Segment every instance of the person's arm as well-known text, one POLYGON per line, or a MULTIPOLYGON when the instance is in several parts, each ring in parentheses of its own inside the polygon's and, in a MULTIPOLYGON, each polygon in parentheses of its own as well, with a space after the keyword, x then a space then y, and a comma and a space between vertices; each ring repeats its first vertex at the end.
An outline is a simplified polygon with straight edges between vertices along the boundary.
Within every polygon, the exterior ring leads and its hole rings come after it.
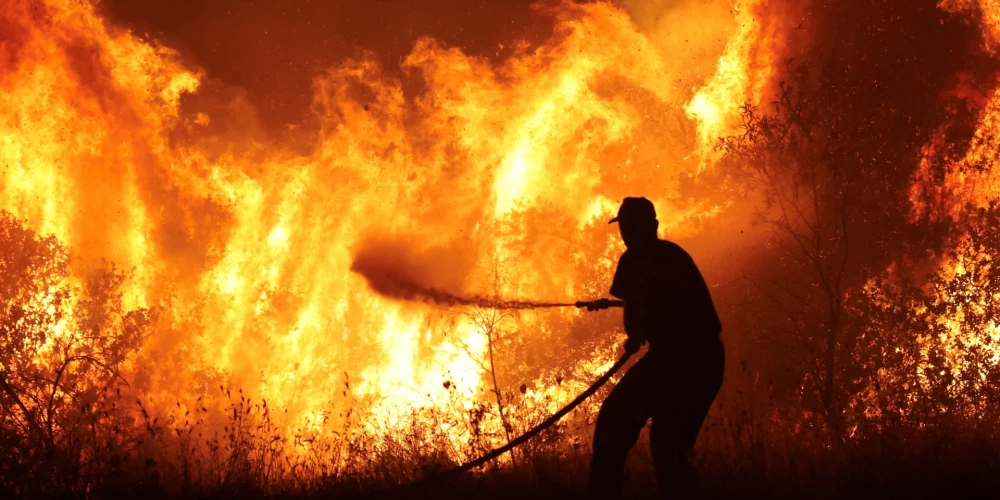
POLYGON ((638 294, 632 301, 626 301, 623 316, 623 323, 628 339, 625 347, 628 352, 636 352, 642 345, 648 341, 648 333, 645 329, 649 323, 648 318, 651 313, 648 298, 642 294, 638 294))
POLYGON ((642 330, 644 325, 641 320, 643 312, 642 295, 640 291, 636 290, 638 282, 632 260, 626 251, 619 261, 609 294, 623 300, 623 325, 628 337, 625 346, 627 352, 636 352, 646 340, 646 335, 642 330))

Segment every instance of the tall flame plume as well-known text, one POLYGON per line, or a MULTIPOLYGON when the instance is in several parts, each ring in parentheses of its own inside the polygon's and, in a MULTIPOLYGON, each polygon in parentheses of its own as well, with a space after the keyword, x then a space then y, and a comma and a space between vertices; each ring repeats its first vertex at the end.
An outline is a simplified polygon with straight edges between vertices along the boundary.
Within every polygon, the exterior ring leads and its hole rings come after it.
MULTIPOLYGON (((682 198, 674 179, 696 172, 684 111, 697 119, 700 148, 729 121, 733 102, 759 93, 768 71, 750 74, 747 48, 760 33, 747 1, 738 9, 736 31, 711 82, 695 95, 665 84, 684 71, 684 61, 673 61, 619 9, 605 3, 551 5, 554 34, 540 46, 521 48, 504 61, 492 62, 428 38, 419 40, 401 66, 407 74, 419 74, 426 86, 414 100, 372 55, 348 60, 314 78, 313 125, 294 132, 306 149, 287 147, 271 136, 237 138, 222 132, 235 118, 224 105, 217 112, 191 111, 185 105, 207 78, 176 52, 106 22, 91 3, 72 0, 13 0, 0 7, 4 40, 0 45, 0 160, 4 168, 0 205, 40 234, 53 235, 71 250, 75 281, 82 283, 102 258, 127 271, 122 298, 124 310, 158 310, 156 323, 131 360, 126 375, 134 392, 149 405, 223 408, 224 402, 210 397, 213 386, 238 387, 248 397, 287 411, 283 432, 329 432, 347 424, 341 407, 362 408, 373 433, 404 426, 413 410, 450 404, 457 393, 466 408, 483 398, 483 361, 492 351, 478 313, 396 301, 373 292, 350 268, 373 241, 389 241, 417 257, 431 287, 485 297, 522 297, 568 301, 602 295, 619 246, 603 223, 622 197, 641 190, 661 207, 661 225, 680 236, 696 231, 703 212, 719 211, 718 202, 682 198)), ((582 374, 577 385, 612 362, 613 344, 593 341, 610 335, 574 310, 504 315, 493 325, 517 334, 522 345, 555 346, 571 343, 596 346, 582 359, 560 359, 556 347, 542 349, 535 362, 554 362, 582 374)), ((524 398, 548 397, 550 407, 568 399, 579 385, 555 386, 546 370, 526 367, 518 376, 532 383, 524 398)))

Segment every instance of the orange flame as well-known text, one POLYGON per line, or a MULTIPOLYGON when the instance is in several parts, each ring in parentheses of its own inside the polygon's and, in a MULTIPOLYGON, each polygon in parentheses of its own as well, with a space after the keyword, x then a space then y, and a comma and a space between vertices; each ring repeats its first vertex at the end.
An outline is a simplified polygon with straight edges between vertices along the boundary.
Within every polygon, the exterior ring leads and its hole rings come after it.
POLYGON ((702 167, 719 158, 714 149, 719 138, 737 132, 740 107, 747 103, 758 105, 761 101, 765 84, 769 82, 775 61, 772 44, 763 43, 768 35, 767 26, 760 21, 757 11, 761 0, 738 0, 733 7, 736 17, 736 31, 727 44, 723 55, 719 60, 716 73, 706 85, 698 90, 685 107, 688 116, 699 124, 697 154, 701 157, 702 167))
MULTIPOLYGON (((166 312, 132 364, 131 386, 154 401, 189 403, 217 385, 235 386, 288 412, 287 431, 329 423, 330 405, 365 404, 372 433, 379 421, 390 429, 402 426, 412 409, 441 406, 457 393, 467 406, 480 399, 487 340, 482 322, 471 314, 391 301, 370 291, 362 278, 349 272, 354 256, 368 236, 411 241, 415 248, 446 248, 450 259, 443 268, 454 286, 481 295, 568 300, 602 295, 619 248, 604 222, 622 197, 640 190, 658 203, 663 227, 681 236, 696 230, 701 201, 680 198, 674 178, 696 169, 683 158, 731 125, 741 101, 758 94, 769 73, 766 64, 750 69, 748 48, 762 31, 751 15, 753 2, 740 3, 737 31, 719 62, 718 74, 684 107, 685 93, 664 84, 685 71, 685 61, 670 61, 622 12, 609 4, 560 4, 555 10, 555 34, 543 46, 522 49, 498 65, 430 39, 419 40, 402 68, 423 77, 427 89, 414 101, 370 58, 347 61, 316 78, 314 108, 319 130, 299 131, 314 147, 305 154, 261 137, 230 138, 219 132, 233 116, 185 111, 184 98, 197 92, 204 75, 185 66, 176 52, 105 23, 88 2, 73 0, 12 0, 0 7, 0 24, 12 34, 0 43, 0 162, 3 166, 0 206, 66 243, 83 262, 104 257, 132 270, 125 297, 127 308, 161 307, 166 312), (681 107, 699 123, 698 145, 687 143, 676 123, 685 121, 681 107)), ((574 310, 500 317, 492 326, 524 337, 523 343, 541 346, 579 342, 569 325, 586 321, 574 310)), ((517 372, 539 382, 524 397, 552 407, 573 396, 575 385, 554 386, 539 369, 517 372)), ((613 353, 607 345, 590 360, 562 360, 587 375, 608 367, 613 353)), ((548 348, 542 358, 557 359, 557 348, 548 348)))

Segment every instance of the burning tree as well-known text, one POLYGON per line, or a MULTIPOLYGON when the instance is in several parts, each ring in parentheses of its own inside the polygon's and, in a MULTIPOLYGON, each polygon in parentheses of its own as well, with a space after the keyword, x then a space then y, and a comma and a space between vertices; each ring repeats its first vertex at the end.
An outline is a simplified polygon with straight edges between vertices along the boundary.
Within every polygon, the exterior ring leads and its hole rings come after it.
MULTIPOLYGON (((857 211, 856 191, 860 190, 861 172, 850 160, 843 135, 838 123, 823 120, 824 106, 782 81, 772 115, 765 115, 750 104, 743 107, 743 135, 723 139, 720 145, 726 155, 723 161, 746 174, 754 186, 759 187, 764 204, 754 219, 773 228, 771 243, 778 253, 772 268, 743 276, 781 313, 766 328, 786 342, 792 342, 803 356, 799 362, 805 366, 805 383, 818 397, 819 405, 835 427, 840 408, 837 377, 842 368, 838 366, 838 345, 844 341, 845 298, 852 261, 852 214, 857 211)), ((805 73, 799 68, 797 76, 800 81, 805 73)))
MULTIPOLYGON (((127 276, 108 263, 100 263, 88 272, 85 282, 78 287, 72 282, 70 254, 53 236, 40 237, 7 212, 0 212, 0 412, 0 428, 5 440, 19 443, 26 454, 8 456, 3 471, 15 476, 0 478, 7 487, 24 483, 22 474, 51 474, 54 478, 93 473, 88 468, 109 448, 108 444, 125 438, 119 433, 128 417, 110 409, 120 401, 108 395, 126 384, 121 371, 149 331, 154 319, 151 311, 144 309, 128 311, 122 307, 122 286, 127 276)), ((58 480, 44 486, 54 492, 63 486, 58 480)))
POLYGON ((941 233, 932 226, 916 227, 909 219, 908 205, 899 200, 919 159, 912 152, 930 136, 932 120, 901 128, 898 123, 916 112, 902 104, 888 109, 880 94, 859 88, 860 83, 845 70, 846 61, 833 58, 815 70, 788 62, 788 81, 779 82, 777 95, 768 113, 752 105, 743 106, 741 134, 720 139, 724 167, 745 180, 745 184, 762 202, 754 220, 771 228, 765 244, 763 263, 743 277, 775 314, 763 314, 765 335, 771 349, 792 348, 791 367, 800 374, 801 387, 795 388, 809 406, 819 409, 838 436, 843 428, 846 407, 873 375, 868 351, 859 351, 859 339, 865 337, 866 349, 883 347, 892 339, 859 326, 858 319, 866 311, 853 298, 867 278, 877 275, 913 248, 935 248, 941 244, 941 233), (874 115, 856 109, 868 101, 882 112, 874 115), (860 102, 842 98, 846 93, 860 102))
POLYGON ((898 263, 879 275, 872 277, 852 300, 857 319, 854 326, 859 333, 859 347, 856 352, 867 369, 865 385, 859 387, 851 405, 858 424, 867 424, 876 432, 901 423, 922 427, 941 426, 971 430, 991 420, 1000 399, 1000 332, 996 318, 1000 287, 1000 272, 993 263, 1000 252, 1000 235, 997 231, 1000 215, 996 205, 973 212, 968 220, 968 232, 961 231, 947 239, 943 254, 924 262, 911 260, 898 263))

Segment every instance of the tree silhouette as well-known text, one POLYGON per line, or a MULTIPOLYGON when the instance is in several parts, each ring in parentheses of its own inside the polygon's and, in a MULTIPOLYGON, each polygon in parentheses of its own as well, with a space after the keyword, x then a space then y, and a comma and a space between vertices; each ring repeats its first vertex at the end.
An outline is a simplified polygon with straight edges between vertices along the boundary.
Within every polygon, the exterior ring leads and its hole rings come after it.
MULTIPOLYGON (((99 433, 111 432, 113 425, 105 425, 118 416, 97 410, 108 390, 124 381, 121 370, 128 357, 139 347, 154 319, 150 310, 125 311, 122 304, 122 288, 127 276, 108 262, 101 262, 75 275, 68 252, 53 236, 40 237, 7 212, 0 212, 0 428, 10 438, 20 440, 26 449, 44 453, 36 465, 57 476, 60 467, 78 467, 87 455, 93 456, 99 433)), ((47 483, 51 488, 58 488, 59 481, 47 483)))

